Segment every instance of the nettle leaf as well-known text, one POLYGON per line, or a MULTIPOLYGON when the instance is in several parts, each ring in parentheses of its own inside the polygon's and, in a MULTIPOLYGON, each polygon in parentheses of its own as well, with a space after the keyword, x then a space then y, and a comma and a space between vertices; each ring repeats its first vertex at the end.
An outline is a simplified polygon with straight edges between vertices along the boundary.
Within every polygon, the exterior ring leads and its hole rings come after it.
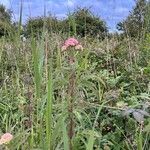
POLYGON ((144 115, 141 113, 137 111, 134 111, 133 114, 134 119, 138 122, 140 123, 144 121, 144 115))

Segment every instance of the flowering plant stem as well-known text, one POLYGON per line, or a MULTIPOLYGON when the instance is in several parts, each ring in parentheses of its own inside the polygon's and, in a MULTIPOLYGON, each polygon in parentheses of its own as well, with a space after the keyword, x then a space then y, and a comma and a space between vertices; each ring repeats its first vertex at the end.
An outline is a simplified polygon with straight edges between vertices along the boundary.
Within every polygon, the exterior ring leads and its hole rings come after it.
MULTIPOLYGON (((72 139, 74 135, 74 126, 73 113, 73 109, 75 94, 75 92, 76 78, 75 69, 73 68, 71 68, 71 72, 69 78, 68 94, 68 108, 69 124, 68 130, 69 142, 69 149, 71 150, 73 149, 72 144, 72 139)), ((72 61, 70 62, 69 60, 70 65, 72 65, 72 61)))
POLYGON ((68 117, 69 122, 68 127, 69 144, 69 150, 72 150, 73 148, 72 140, 74 135, 74 118, 73 109, 75 97, 76 79, 76 58, 77 50, 82 50, 83 48, 81 44, 79 43, 77 39, 73 38, 68 38, 64 43, 64 45, 62 47, 62 52, 66 51, 67 53, 68 51, 68 64, 70 68, 69 80, 68 87, 68 117))

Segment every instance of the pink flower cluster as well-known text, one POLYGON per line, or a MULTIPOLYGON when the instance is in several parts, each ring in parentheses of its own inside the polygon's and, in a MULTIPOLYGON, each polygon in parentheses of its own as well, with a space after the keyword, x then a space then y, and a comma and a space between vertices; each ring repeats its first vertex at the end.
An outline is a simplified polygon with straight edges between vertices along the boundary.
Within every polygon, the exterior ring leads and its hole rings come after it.
POLYGON ((13 139, 13 135, 9 133, 6 133, 2 135, 0 139, 0 145, 5 144, 6 144, 12 140, 13 139))
POLYGON ((66 51, 69 47, 75 47, 76 50, 82 50, 83 48, 81 44, 79 44, 78 40, 74 38, 70 38, 65 41, 63 46, 62 47, 62 51, 66 51))

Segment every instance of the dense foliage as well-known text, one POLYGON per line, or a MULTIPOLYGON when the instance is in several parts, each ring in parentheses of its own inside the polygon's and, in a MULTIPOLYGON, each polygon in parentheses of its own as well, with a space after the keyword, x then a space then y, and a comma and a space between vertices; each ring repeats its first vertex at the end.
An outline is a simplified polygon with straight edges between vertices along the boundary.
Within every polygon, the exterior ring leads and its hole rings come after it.
POLYGON ((79 8, 72 13, 68 14, 68 16, 66 19, 60 20, 53 16, 46 16, 34 18, 29 19, 26 25, 26 34, 29 35, 33 34, 34 35, 38 35, 43 31, 43 27, 45 27, 49 33, 53 32, 54 33, 59 33, 59 32, 71 35, 76 35, 83 37, 90 35, 88 36, 97 36, 101 38, 105 38, 104 37, 108 31, 107 30, 106 24, 98 17, 94 16, 90 10, 86 8, 79 8))
POLYGON ((11 25, 11 11, 6 9, 5 6, 1 5, 0 6, 0 37, 1 37, 8 34, 11 30, 12 26, 11 25))
MULTIPOLYGON (((78 9, 65 20, 59 21, 54 17, 41 17, 29 19, 24 31, 19 25, 16 25, 17 34, 11 33, 0 38, 0 134, 0 149, 13 150, 86 150, 149 150, 150 146, 150 43, 150 33, 146 32, 144 36, 140 37, 135 35, 133 38, 118 34, 104 35, 107 30, 105 24, 91 14, 88 9, 78 9), (97 33, 103 38, 98 38, 98 35, 93 32, 97 30, 103 31, 97 33), (27 36, 23 40, 22 33, 23 33, 27 36), (4 138, 7 135, 11 139, 4 138), (73 37, 66 41, 69 36, 73 37), (85 24, 81 21, 85 19, 85 24), (65 49, 61 48, 66 45, 65 49)), ((148 23, 149 18, 144 17, 148 23)))
POLYGON ((54 33, 58 33, 59 31, 59 27, 60 21, 56 20, 58 19, 53 16, 48 16, 50 17, 42 17, 30 18, 27 22, 25 28, 25 35, 28 36, 32 36, 30 35, 37 36, 41 36, 41 34, 44 29, 45 28, 49 33, 53 32, 54 33))
POLYGON ((68 28, 70 28, 71 34, 73 31, 73 35, 75 32, 76 34, 82 36, 80 37, 90 36, 94 37, 97 36, 103 38, 104 38, 104 37, 108 31, 107 32, 107 28, 105 22, 101 19, 99 18, 101 17, 94 16, 90 10, 86 8, 78 8, 76 11, 69 15, 67 19, 62 22, 66 22, 68 25, 67 29, 68 28))
POLYGON ((146 27, 148 27, 147 20, 149 17, 150 12, 149 7, 149 2, 145 0, 137 0, 136 6, 133 9, 130 13, 128 17, 123 21, 119 23, 118 24, 118 29, 125 32, 125 34, 129 36, 130 37, 139 37, 139 38, 143 36, 144 33, 145 35, 145 32, 150 32, 150 30, 146 27))

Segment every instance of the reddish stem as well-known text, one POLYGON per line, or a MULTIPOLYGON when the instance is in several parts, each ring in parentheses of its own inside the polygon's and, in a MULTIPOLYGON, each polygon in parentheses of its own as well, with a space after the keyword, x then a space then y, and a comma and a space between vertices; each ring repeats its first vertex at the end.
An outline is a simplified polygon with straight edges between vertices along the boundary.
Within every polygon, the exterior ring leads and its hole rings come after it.
POLYGON ((69 129, 68 133, 69 139, 69 149, 71 150, 73 149, 72 144, 72 139, 74 135, 74 128, 73 113, 73 102, 75 95, 75 84, 76 78, 75 71, 72 71, 69 79, 69 88, 68 86, 69 90, 68 88, 69 102, 68 108, 69 120, 69 129))

